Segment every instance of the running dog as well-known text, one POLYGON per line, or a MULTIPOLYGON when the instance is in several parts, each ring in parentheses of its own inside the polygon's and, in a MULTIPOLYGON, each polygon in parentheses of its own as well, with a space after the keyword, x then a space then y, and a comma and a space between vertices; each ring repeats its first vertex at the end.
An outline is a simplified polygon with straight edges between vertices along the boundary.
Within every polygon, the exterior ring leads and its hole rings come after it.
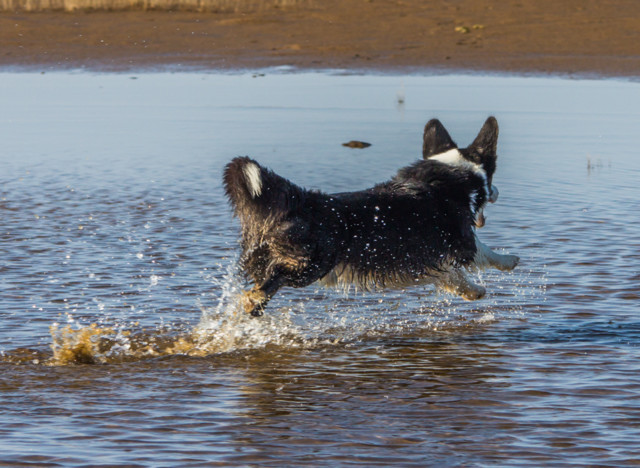
POLYGON ((248 157, 236 157, 225 167, 224 186, 233 209, 241 224, 241 267, 255 287, 243 294, 242 307, 253 316, 261 316, 268 302, 282 286, 304 287, 317 281, 326 286, 348 287, 352 285, 367 290, 407 287, 418 284, 431 284, 469 300, 478 300, 486 294, 485 288, 472 282, 465 271, 490 267, 505 271, 513 270, 520 260, 517 256, 495 253, 478 239, 475 230, 485 224, 483 210, 486 204, 498 200, 498 191, 491 181, 496 170, 498 127, 495 117, 489 117, 473 142, 466 148, 458 148, 442 124, 434 118, 425 125, 423 143, 423 158, 402 169, 390 180, 363 191, 330 194, 304 189, 264 167, 248 157))

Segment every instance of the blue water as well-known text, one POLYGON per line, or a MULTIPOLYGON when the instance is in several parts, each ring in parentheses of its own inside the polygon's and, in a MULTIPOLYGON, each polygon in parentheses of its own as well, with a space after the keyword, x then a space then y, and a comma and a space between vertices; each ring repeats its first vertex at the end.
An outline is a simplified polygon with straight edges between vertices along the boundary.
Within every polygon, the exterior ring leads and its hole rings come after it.
POLYGON ((640 350, 640 256, 638 182, 640 178, 640 84, 626 81, 478 76, 350 76, 270 73, 264 75, 170 74, 0 73, 0 272, 0 464, 50 466, 126 465, 131 466, 318 466, 323 464, 377 466, 623 466, 640 464, 640 350), (255 320, 234 314, 234 299, 244 285, 236 270, 238 227, 222 194, 221 169, 233 156, 248 155, 298 184, 331 192, 362 189, 389 178, 398 168, 420 158, 422 129, 428 119, 438 117, 461 146, 469 144, 488 115, 496 115, 500 125, 498 169, 494 181, 501 193, 497 204, 489 206, 480 238, 495 249, 520 255, 522 264, 512 273, 484 272, 478 279, 488 288, 487 298, 470 304, 424 286, 385 294, 348 294, 314 287, 284 290, 272 301, 265 317, 255 320), (373 143, 365 150, 344 148, 341 143, 355 139, 373 143))

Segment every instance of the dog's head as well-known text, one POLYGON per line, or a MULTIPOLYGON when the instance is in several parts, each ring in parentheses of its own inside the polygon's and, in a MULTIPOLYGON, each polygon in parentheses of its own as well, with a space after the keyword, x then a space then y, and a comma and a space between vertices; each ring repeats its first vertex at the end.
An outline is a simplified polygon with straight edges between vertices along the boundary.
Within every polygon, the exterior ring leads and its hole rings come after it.
POLYGON ((494 117, 489 117, 485 122, 475 140, 467 148, 459 148, 439 120, 435 119, 430 120, 425 126, 423 140, 423 158, 436 160, 449 165, 472 170, 485 180, 485 194, 476 194, 473 201, 476 226, 481 228, 485 222, 485 218, 483 214, 483 208, 487 201, 493 203, 498 199, 498 189, 491 184, 496 168, 497 155, 498 123, 494 117))

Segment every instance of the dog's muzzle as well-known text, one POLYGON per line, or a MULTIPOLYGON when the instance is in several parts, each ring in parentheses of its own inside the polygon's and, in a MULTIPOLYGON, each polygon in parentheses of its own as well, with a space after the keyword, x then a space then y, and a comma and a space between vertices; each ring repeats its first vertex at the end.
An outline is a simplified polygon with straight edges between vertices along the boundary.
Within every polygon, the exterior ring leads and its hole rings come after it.
MULTIPOLYGON (((476 214, 475 220, 475 224, 477 228, 481 228, 486 224, 486 219, 483 212, 483 208, 480 208, 476 214)), ((497 201, 499 193, 498 188, 492 185, 490 187, 488 200, 490 203, 494 203, 497 201)))
POLYGON ((499 194, 498 188, 492 185, 491 184, 489 195, 489 201, 490 203, 494 203, 497 201, 499 194))

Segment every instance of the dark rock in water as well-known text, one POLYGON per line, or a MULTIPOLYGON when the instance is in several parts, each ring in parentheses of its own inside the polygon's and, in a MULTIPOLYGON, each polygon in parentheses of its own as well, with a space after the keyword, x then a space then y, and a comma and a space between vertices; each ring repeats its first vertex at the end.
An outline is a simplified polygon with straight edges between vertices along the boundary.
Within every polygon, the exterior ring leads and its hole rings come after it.
POLYGON ((343 146, 353 148, 360 148, 360 149, 369 147, 371 144, 366 142, 353 140, 346 143, 343 143, 343 146))

